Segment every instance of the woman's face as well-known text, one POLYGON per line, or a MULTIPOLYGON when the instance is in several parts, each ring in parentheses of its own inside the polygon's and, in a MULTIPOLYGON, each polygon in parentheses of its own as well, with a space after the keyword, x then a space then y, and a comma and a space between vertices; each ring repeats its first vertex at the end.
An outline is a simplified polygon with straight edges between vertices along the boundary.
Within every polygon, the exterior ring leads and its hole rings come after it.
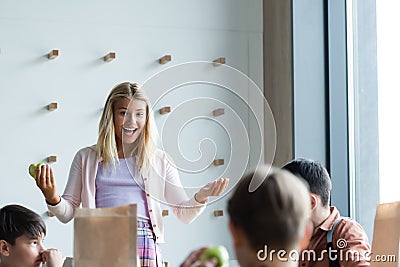
POLYGON ((145 126, 147 114, 146 113, 146 102, 140 100, 123 98, 116 102, 114 106, 113 113, 114 126, 116 135, 117 147, 121 147, 122 144, 131 144, 135 142, 140 135, 145 126))

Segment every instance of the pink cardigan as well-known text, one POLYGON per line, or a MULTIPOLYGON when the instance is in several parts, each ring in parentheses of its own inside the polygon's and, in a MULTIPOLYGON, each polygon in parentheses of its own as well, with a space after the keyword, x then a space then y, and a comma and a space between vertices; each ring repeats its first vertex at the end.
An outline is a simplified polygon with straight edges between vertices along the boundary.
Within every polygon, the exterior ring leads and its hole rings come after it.
MULTIPOLYGON (((193 197, 189 199, 182 186, 177 169, 172 165, 164 152, 157 150, 152 160, 152 168, 143 176, 150 218, 156 237, 158 243, 164 242, 164 230, 162 218, 162 212, 160 203, 167 204, 172 207, 174 213, 182 222, 187 223, 191 222, 204 211, 205 205, 197 202, 193 197)), ((49 211, 54 213, 61 222, 66 223, 73 219, 75 210, 81 205, 86 208, 95 208, 95 181, 98 165, 101 159, 97 157, 96 149, 95 145, 81 149, 77 152, 71 165, 68 182, 61 198, 61 202, 54 206, 47 204, 49 211)))

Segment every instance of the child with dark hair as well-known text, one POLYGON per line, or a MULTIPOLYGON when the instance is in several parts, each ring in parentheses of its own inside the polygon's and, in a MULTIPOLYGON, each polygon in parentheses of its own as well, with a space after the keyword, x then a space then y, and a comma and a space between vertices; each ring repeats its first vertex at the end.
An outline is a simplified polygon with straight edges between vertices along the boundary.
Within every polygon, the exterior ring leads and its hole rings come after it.
POLYGON ((63 264, 63 258, 61 252, 56 249, 45 249, 43 246, 43 240, 46 234, 46 227, 44 222, 40 216, 31 210, 19 205, 9 205, 0 209, 0 267, 38 267, 45 263, 47 267, 61 267, 63 264))

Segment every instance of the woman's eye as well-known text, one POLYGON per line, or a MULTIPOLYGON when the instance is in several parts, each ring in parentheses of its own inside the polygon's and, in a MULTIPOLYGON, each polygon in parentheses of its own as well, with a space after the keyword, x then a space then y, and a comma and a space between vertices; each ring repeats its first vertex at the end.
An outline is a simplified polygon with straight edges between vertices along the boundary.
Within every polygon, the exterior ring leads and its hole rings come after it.
POLYGON ((123 116, 127 113, 125 111, 121 111, 120 114, 120 115, 124 115, 123 116))

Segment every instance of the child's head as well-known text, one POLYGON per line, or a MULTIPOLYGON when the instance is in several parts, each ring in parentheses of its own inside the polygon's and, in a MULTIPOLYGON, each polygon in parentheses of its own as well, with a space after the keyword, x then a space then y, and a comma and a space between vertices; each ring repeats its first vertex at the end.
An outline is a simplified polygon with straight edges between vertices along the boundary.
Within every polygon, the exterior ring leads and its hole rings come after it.
POLYGON ((10 266, 21 267, 40 266, 42 260, 41 253, 44 249, 42 243, 43 238, 46 234, 46 227, 44 222, 38 214, 24 207, 17 205, 9 205, 0 209, 0 266, 10 266))
POLYGON ((99 125, 99 135, 97 145, 98 153, 103 159, 104 165, 110 163, 114 165, 118 158, 117 147, 120 145, 124 147, 124 153, 129 153, 133 153, 137 158, 137 166, 141 169, 149 163, 148 160, 152 155, 156 146, 156 131, 152 117, 150 113, 151 112, 150 103, 144 92, 137 83, 124 82, 114 87, 107 98, 99 125))
POLYGON ((246 260, 250 257, 254 259, 258 251, 262 250, 267 246, 269 250, 274 249, 277 251, 282 249, 288 251, 294 249, 299 249, 302 245, 303 240, 308 238, 306 229, 309 229, 310 207, 310 201, 309 192, 305 183, 287 171, 273 168, 266 166, 262 166, 255 172, 250 173, 241 180, 228 204, 228 212, 230 216, 230 226, 238 259, 246 260), (252 179, 256 181, 262 181, 259 187, 253 192, 249 192, 249 186, 252 179))

